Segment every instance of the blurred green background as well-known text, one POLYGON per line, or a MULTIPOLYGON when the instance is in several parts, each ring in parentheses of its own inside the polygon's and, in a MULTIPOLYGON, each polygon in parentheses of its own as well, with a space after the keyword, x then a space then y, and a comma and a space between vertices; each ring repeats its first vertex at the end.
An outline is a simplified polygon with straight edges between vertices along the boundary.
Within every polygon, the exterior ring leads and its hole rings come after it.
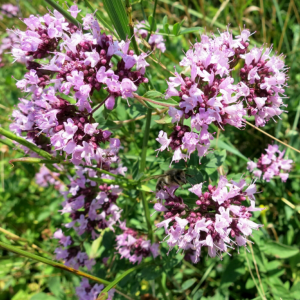
MULTIPOLYGON (((263 290, 266 299, 300 299, 300 217, 300 174, 300 154, 288 149, 285 156, 293 159, 295 164, 288 181, 284 184, 277 178, 268 183, 257 181, 260 192, 257 196, 258 206, 267 208, 262 212, 255 214, 256 221, 264 225, 259 232, 255 232, 253 236, 254 243, 247 253, 242 247, 239 254, 235 251, 232 256, 225 256, 224 261, 203 256, 201 261, 195 267, 185 262, 173 251, 166 262, 166 278, 162 278, 167 290, 171 290, 174 299, 261 299, 258 289, 263 290)), ((225 30, 229 24, 232 31, 237 33, 245 26, 255 33, 252 45, 272 44, 275 52, 284 53, 289 76, 285 102, 288 106, 281 120, 270 121, 264 130, 299 150, 300 83, 300 18, 299 13, 300 3, 295 1, 247 1, 159 0, 157 5, 156 20, 158 28, 162 28, 162 20, 167 15, 170 26, 182 21, 184 28, 200 26, 203 32, 210 33, 225 30)), ((40 255, 50 258, 58 243, 52 239, 52 234, 64 221, 64 217, 57 212, 63 199, 55 188, 51 186, 44 188, 35 183, 35 174, 39 168, 35 165, 17 163, 13 166, 8 163, 10 159, 23 156, 16 150, 0 142, 0 240, 17 246, 40 255), (13 236, 8 236, 6 230, 26 240, 21 240, 13 236)), ((79 278, 56 269, 0 250, 0 300, 76 299, 75 287, 79 282, 79 278)), ((227 157, 223 167, 225 173, 239 177, 246 172, 246 161, 242 156, 252 159, 258 158, 272 140, 249 126, 244 131, 231 127, 220 133, 215 146, 221 150, 225 147, 227 151, 227 157)), ((24 65, 17 63, 12 64, 12 58, 7 54, 3 54, 0 72, 0 122, 2 127, 7 129, 10 123, 10 117, 21 93, 15 86, 16 79, 21 79, 26 70, 24 65)), ((129 276, 120 283, 139 299, 164 299, 162 291, 154 294, 153 286, 161 276, 161 272, 155 268, 145 273, 141 272, 129 276)), ((182 49, 186 51, 195 40, 200 39, 199 34, 193 33, 172 37, 165 36, 167 51, 163 54, 157 53, 153 55, 163 66, 172 71, 175 65, 180 72, 179 62, 183 56, 182 49)), ((9 1, 20 7, 19 18, 9 18, 5 16, 0 21, 0 34, 2 39, 7 36, 6 28, 26 28, 19 19, 34 14, 44 14, 48 5, 41 0, 31 1, 9 1)), ((141 144, 142 136, 134 137, 127 134, 133 129, 134 122, 117 129, 115 134, 119 135, 130 156, 139 155, 137 144, 141 144)), ((149 72, 156 89, 162 92, 167 88, 166 80, 170 75, 163 67, 149 60, 150 65, 149 72)), ((147 17, 152 14, 154 1, 131 0, 134 20, 143 20, 141 4, 147 17)), ((162 126, 153 122, 150 135, 149 154, 153 156, 157 146, 155 139, 162 126)), ((124 120, 145 112, 133 107, 127 115, 119 109, 115 113, 124 120)), ((158 163, 164 160, 162 156, 149 165, 149 173, 154 173, 162 167, 158 163)), ((120 267, 111 268, 107 274, 108 280, 115 277, 122 268, 129 268, 130 264, 120 267)), ((92 4, 108 19, 101 1, 95 0, 92 4)), ((102 251, 99 257, 99 274, 103 274, 106 268, 101 265, 102 251)), ((107 234, 107 249, 113 245, 112 235, 107 234)), ((84 12, 90 12, 84 5, 84 1, 78 1, 79 6, 84 12)), ((137 122, 136 133, 143 127, 144 120, 137 122)), ((124 158, 124 164, 130 167, 132 162, 124 158)), ((135 204, 128 208, 129 214, 135 204)), ((8 2, 1 1, 0 5, 8 2)))

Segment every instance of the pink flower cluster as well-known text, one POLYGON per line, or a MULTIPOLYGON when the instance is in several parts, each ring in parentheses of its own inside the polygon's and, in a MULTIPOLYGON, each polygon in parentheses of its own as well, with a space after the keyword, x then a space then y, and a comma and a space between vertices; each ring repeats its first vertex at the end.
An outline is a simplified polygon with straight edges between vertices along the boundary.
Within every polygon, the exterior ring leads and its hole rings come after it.
MULTIPOLYGON (((151 46, 152 50, 159 49, 163 54, 166 50, 166 47, 164 41, 163 36, 158 34, 151 34, 149 39, 148 44, 151 46)), ((139 35, 142 39, 146 39, 148 32, 146 29, 143 29, 145 25, 145 21, 141 21, 136 24, 134 30, 136 37, 137 42, 141 44, 141 40, 139 39, 139 35)))
MULTIPOLYGON (((62 214, 69 213, 72 221, 64 225, 68 229, 73 228, 80 237, 84 234, 92 239, 96 239, 99 235, 95 230, 102 230, 108 227, 114 231, 114 226, 119 222, 121 210, 115 203, 121 190, 117 185, 108 186, 107 184, 97 186, 96 183, 87 178, 97 177, 95 170, 77 167, 76 175, 71 180, 68 191, 62 192, 66 200, 62 203, 63 209, 61 210, 62 214)), ((81 251, 81 247, 76 245, 71 237, 65 235, 60 228, 54 234, 54 238, 59 239, 59 242, 63 247, 55 249, 56 258, 65 260, 65 264, 74 268, 83 267, 90 269, 95 263, 95 259, 89 259, 86 253, 81 251)), ((114 174, 120 174, 124 175, 125 168, 121 166, 111 171, 114 174)), ((108 178, 105 174, 102 178, 108 178)))
POLYGON ((229 30, 211 38, 206 35, 201 35, 201 41, 194 44, 192 48, 187 51, 180 65, 190 71, 190 76, 175 72, 175 77, 169 77, 168 86, 165 98, 180 97, 179 108, 170 107, 169 114, 172 118, 172 122, 177 124, 169 139, 165 132, 161 131, 157 140, 162 145, 157 151, 163 151, 170 147, 174 150, 173 161, 189 158, 192 153, 197 149, 199 157, 204 156, 209 148, 210 142, 213 138, 212 134, 208 132, 208 126, 213 123, 224 131, 225 124, 240 128, 244 126, 243 117, 247 115, 256 115, 256 125, 263 126, 270 118, 283 112, 279 107, 283 105, 279 94, 284 92, 283 88, 286 77, 280 70, 284 70, 284 64, 279 56, 270 56, 270 49, 265 50, 254 48, 248 53, 250 32, 244 28, 239 36, 233 37, 229 30), (235 84, 230 72, 243 58, 246 64, 241 70, 241 81, 235 84), (191 126, 182 125, 185 119, 190 121, 191 126))
POLYGON ((268 148, 264 150, 266 150, 266 154, 262 154, 257 163, 253 161, 249 161, 247 164, 247 169, 252 172, 255 177, 260 178, 262 175, 262 179, 268 182, 275 176, 279 176, 284 183, 289 178, 289 172, 292 168, 293 160, 283 159, 285 151, 279 151, 278 145, 268 145, 268 148))
POLYGON ((254 183, 247 187, 245 180, 241 179, 240 182, 229 181, 222 175, 217 186, 209 185, 207 192, 202 192, 202 183, 195 185, 188 190, 195 194, 199 198, 195 202, 194 208, 189 208, 181 197, 174 195, 179 186, 175 186, 158 191, 156 197, 161 200, 154 205, 154 209, 159 212, 163 212, 165 220, 155 225, 159 228, 164 227, 168 244, 170 250, 176 246, 186 252, 186 258, 190 258, 193 263, 197 263, 200 259, 201 251, 203 247, 207 248, 209 257, 220 256, 222 259, 222 253, 228 253, 228 248, 233 248, 235 245, 240 246, 245 246, 247 241, 247 237, 252 234, 252 229, 257 229, 262 226, 250 220, 253 211, 259 211, 263 209, 255 207, 255 199, 256 187, 254 183), (251 206, 246 206, 244 201, 248 198, 250 200, 251 206))
POLYGON ((3 18, 3 16, 5 16, 9 18, 17 17, 19 13, 19 7, 9 3, 5 3, 7 4, 2 4, 0 10, 0 20, 4 19, 3 18))
POLYGON ((81 251, 81 247, 77 245, 78 246, 74 245, 74 242, 70 236, 65 236, 61 229, 59 229, 54 233, 53 237, 57 239, 59 239, 59 243, 64 247, 57 248, 55 249, 56 257, 57 260, 64 260, 64 264, 67 266, 77 269, 80 267, 85 267, 89 270, 91 270, 92 266, 96 263, 94 259, 89 259, 88 255, 84 252, 81 251))
MULTIPOLYGON (((119 221, 121 212, 120 208, 116 205, 116 201, 121 190, 118 185, 110 186, 106 184, 97 186, 95 182, 87 178, 97 177, 97 172, 91 169, 85 169, 78 166, 76 174, 77 176, 72 179, 68 191, 62 193, 65 197, 65 201, 62 203, 63 209, 61 210, 62 214, 69 213, 72 220, 70 223, 65 224, 65 228, 72 228, 80 235, 87 233, 91 235, 92 239, 96 239, 99 235, 96 233, 95 229, 103 230, 107 227, 114 231, 114 225, 119 221)), ((118 169, 114 170, 117 175, 118 173, 118 169)))
POLYGON ((116 236, 117 246, 118 253, 121 255, 121 258, 125 258, 129 260, 133 264, 137 262, 139 264, 143 258, 150 256, 151 254, 154 258, 158 256, 158 252, 159 244, 155 243, 151 244, 151 240, 147 240, 142 236, 140 236, 138 232, 130 228, 127 228, 125 222, 120 224, 120 228, 124 232, 121 234, 116 236))
MULTIPOLYGON (((79 300, 94 300, 98 299, 98 297, 101 291, 103 290, 104 286, 103 284, 99 285, 100 284, 94 284, 92 287, 90 284, 88 280, 89 279, 83 278, 79 287, 76 288, 76 293, 78 297, 79 300)), ((105 299, 107 300, 112 300, 114 295, 115 289, 111 289, 108 293, 108 298, 105 299)))
POLYGON ((247 53, 240 56, 246 61, 240 72, 241 80, 240 85, 243 95, 245 98, 246 107, 249 116, 255 116, 255 120, 256 126, 264 126, 268 121, 276 116, 278 116, 284 111, 279 107, 284 106, 288 106, 283 104, 282 97, 280 94, 284 94, 287 78, 286 73, 287 69, 285 66, 282 54, 281 56, 271 55, 272 48, 266 48, 268 49, 254 47, 247 53))
MULTIPOLYGON (((95 109, 99 108, 104 103, 108 109, 113 109, 116 97, 128 98, 133 97, 132 93, 136 91, 139 84, 149 80, 144 77, 145 69, 149 64, 145 61, 146 54, 136 55, 129 49, 130 41, 114 41, 112 37, 102 34, 98 23, 92 14, 84 17, 84 29, 93 33, 84 33, 74 25, 68 23, 60 13, 54 10, 53 14, 49 13, 41 17, 31 16, 23 21, 28 27, 26 31, 15 30, 14 33, 19 37, 20 45, 12 49, 12 53, 16 60, 26 61, 28 71, 23 79, 17 82, 17 86, 26 93, 31 95, 31 100, 21 99, 18 110, 14 111, 13 116, 15 120, 10 129, 22 137, 25 132, 26 138, 47 151, 60 150, 71 156, 73 164, 85 163, 91 165, 91 159, 101 160, 106 151, 99 147, 99 143, 111 142, 109 152, 113 152, 119 148, 120 144, 117 139, 110 139, 111 132, 97 129, 99 124, 94 121, 90 97, 95 90, 106 89, 108 96, 95 109), (119 57, 119 62, 114 70, 112 61, 113 56, 119 57), (49 62, 41 65, 40 61, 34 60, 44 58, 49 62), (76 103, 70 104, 67 97, 75 99, 76 103)), ((79 10, 75 4, 69 10, 75 18, 79 10)))

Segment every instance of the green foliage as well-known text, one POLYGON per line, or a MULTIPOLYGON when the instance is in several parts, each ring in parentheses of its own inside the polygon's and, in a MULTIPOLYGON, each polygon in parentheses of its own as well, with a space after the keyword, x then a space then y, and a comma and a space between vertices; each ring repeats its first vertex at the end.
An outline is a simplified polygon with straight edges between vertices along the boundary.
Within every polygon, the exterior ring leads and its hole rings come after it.
POLYGON ((122 0, 116 0, 112 1, 108 0, 103 0, 104 7, 109 16, 110 20, 118 34, 121 39, 124 40, 129 36, 129 29, 127 17, 124 5, 122 0))

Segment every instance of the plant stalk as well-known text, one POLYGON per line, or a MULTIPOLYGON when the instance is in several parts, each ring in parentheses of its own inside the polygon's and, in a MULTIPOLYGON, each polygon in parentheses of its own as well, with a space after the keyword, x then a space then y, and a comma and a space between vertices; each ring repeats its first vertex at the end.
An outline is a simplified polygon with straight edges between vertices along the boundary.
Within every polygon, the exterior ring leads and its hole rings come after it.
POLYGON ((153 12, 152 17, 153 15, 151 26, 150 25, 150 30, 148 34, 147 39, 146 38, 147 42, 148 42, 152 33, 154 26, 155 20, 156 10, 157 4, 157 0, 155 0, 153 12))
POLYGON ((89 279, 99 283, 102 284, 106 285, 106 286, 110 284, 110 282, 106 280, 99 278, 84 272, 71 268, 59 263, 53 261, 49 259, 44 258, 26 251, 17 248, 17 247, 1 242, 0 243, 0 247, 6 250, 14 253, 40 262, 69 272, 89 279))
POLYGON ((148 263, 142 263, 144 264, 140 264, 127 270, 121 275, 117 277, 114 281, 109 283, 103 290, 99 296, 101 296, 102 293, 105 293, 112 289, 113 287, 117 285, 118 281, 119 282, 128 275, 134 271, 140 268, 142 268, 150 264, 148 263))
POLYGON ((300 150, 297 149, 285 143, 271 135, 257 127, 251 123, 245 120, 244 121, 245 123, 251 126, 257 130, 261 132, 271 138, 278 142, 295 151, 299 153, 300 153, 300 150))
MULTIPOLYGON (((146 119, 146 125, 144 133, 143 144, 142 152, 141 156, 140 171, 141 173, 145 171, 146 165, 147 147, 149 138, 150 128, 151 122, 152 110, 148 108, 146 119)), ((147 200, 144 192, 141 192, 141 196, 147 224, 148 232, 148 237, 153 243, 153 234, 149 208, 147 200)))
POLYGON ((130 33, 131 37, 130 37, 132 41, 134 49, 136 55, 138 55, 140 54, 137 43, 135 38, 134 29, 134 24, 132 18, 132 8, 131 4, 129 0, 126 0, 125 3, 127 13, 129 22, 128 25, 129 25, 130 33))
POLYGON ((2 135, 12 140, 13 140, 35 152, 41 156, 47 159, 54 159, 51 154, 41 149, 37 146, 29 142, 25 139, 18 136, 14 134, 9 131, 5 130, 2 128, 0 128, 0 135, 2 135))

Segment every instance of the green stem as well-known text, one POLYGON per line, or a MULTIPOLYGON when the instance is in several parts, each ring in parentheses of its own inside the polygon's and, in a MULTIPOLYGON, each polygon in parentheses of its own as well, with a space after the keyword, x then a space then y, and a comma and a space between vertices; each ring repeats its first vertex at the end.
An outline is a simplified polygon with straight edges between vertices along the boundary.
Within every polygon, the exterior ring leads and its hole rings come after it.
POLYGON ((17 148, 15 150, 23 154, 24 154, 24 151, 18 148, 15 147, 18 146, 10 141, 11 140, 5 139, 1 139, 0 137, 0 143, 7 145, 9 147, 15 149, 13 148, 17 148))
POLYGON ((22 158, 13 159, 8 162, 12 165, 14 164, 12 163, 19 162, 35 164, 41 163, 50 164, 57 164, 55 163, 64 164, 71 164, 67 162, 62 162, 54 160, 49 160, 37 158, 31 157, 20 157, 22 158))
POLYGON ((35 152, 41 156, 47 159, 54 159, 51 154, 41 149, 35 145, 29 142, 25 139, 18 136, 2 128, 0 128, 0 135, 2 135, 10 139, 15 141, 24 146, 35 152))
POLYGON ((140 264, 134 267, 127 270, 121 275, 118 277, 112 282, 111 282, 105 287, 100 295, 100 297, 102 293, 106 293, 107 292, 113 288, 124 278, 131 273, 135 271, 140 268, 142 268, 150 264, 148 263, 150 262, 146 263, 140 264))
POLYGON ((70 15, 72 14, 70 14, 64 9, 56 2, 52 0, 45 0, 45 1, 58 11, 67 19, 72 23, 77 26, 80 25, 82 24, 77 20, 70 15))
POLYGON ((149 33, 148 32, 147 40, 146 38, 147 42, 148 42, 154 27, 155 22, 156 8, 157 4, 157 0, 155 0, 153 12, 152 17, 153 15, 152 22, 149 33))
MULTIPOLYGON (((144 132, 143 145, 141 157, 140 170, 141 173, 145 171, 146 165, 147 148, 149 137, 151 121, 152 112, 151 108, 147 110, 146 123, 145 130, 144 132)), ((141 196, 147 224, 148 232, 148 237, 153 243, 153 234, 151 221, 149 208, 147 200, 144 192, 141 192, 141 196)))
POLYGON ((128 19, 129 23, 128 23, 130 31, 130 37, 132 41, 134 49, 136 55, 138 55, 140 54, 137 43, 135 38, 134 29, 134 24, 132 18, 132 8, 131 4, 129 0, 126 0, 125 2, 126 10, 128 15, 128 19))
POLYGON ((172 299, 172 297, 169 290, 167 289, 166 284, 166 274, 164 273, 162 273, 162 276, 157 279, 157 284, 158 282, 160 292, 161 292, 163 299, 166 300, 172 299), (169 297, 167 295, 168 293, 169 297))
POLYGON ((140 172, 144 172, 146 165, 147 148, 149 136, 150 130, 151 120, 152 114, 152 110, 148 108, 146 118, 146 123, 143 140, 143 145, 141 157, 140 172))
MULTIPOLYGON (((8 162, 11 164, 12 164, 16 162, 21 162, 25 163, 38 164, 38 163, 43 164, 43 163, 48 164, 58 164, 74 166, 73 165, 72 163, 67 161, 49 160, 31 157, 23 157, 21 158, 13 159, 8 162)), ((125 180, 133 184, 135 184, 137 183, 133 180, 128 179, 120 175, 114 174, 105 170, 103 170, 99 168, 85 165, 85 166, 79 165, 85 168, 89 168, 95 170, 100 173, 106 174, 117 179, 125 180)), ((99 180, 104 180, 100 178, 99 178, 99 180)), ((113 180, 109 180, 112 182, 113 182, 113 180)), ((1 139, 0 141, 1 143, 1 139)))
POLYGON ((146 20, 147 22, 146 17, 143 4, 143 0, 141 0, 141 9, 143 16, 144 21, 146 22, 146 20))
POLYGON ((71 268, 59 263, 53 261, 49 259, 44 258, 26 251, 17 248, 17 247, 1 242, 0 243, 0 247, 6 250, 17 254, 40 262, 69 272, 89 279, 104 285, 109 286, 110 282, 81 271, 71 268))

